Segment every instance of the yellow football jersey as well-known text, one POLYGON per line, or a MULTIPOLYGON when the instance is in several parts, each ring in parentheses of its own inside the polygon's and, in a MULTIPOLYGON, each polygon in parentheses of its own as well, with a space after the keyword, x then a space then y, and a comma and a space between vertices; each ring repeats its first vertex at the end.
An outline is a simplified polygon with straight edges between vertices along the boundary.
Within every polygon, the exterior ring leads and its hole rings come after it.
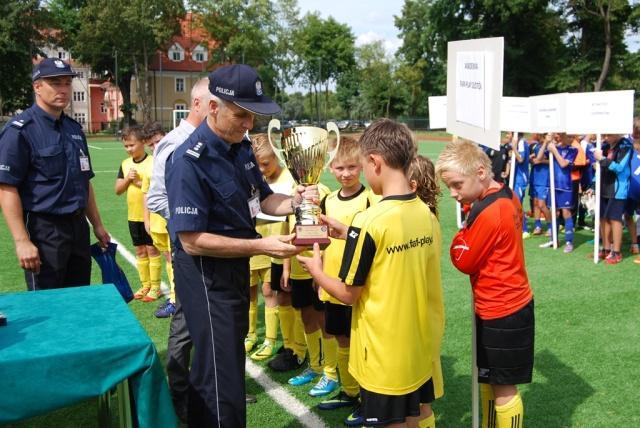
MULTIPOLYGON (((127 189, 127 198, 128 220, 140 222, 144 221, 144 196, 141 188, 131 183, 127 189)), ((145 154, 144 159, 138 162, 136 162, 130 157, 122 161, 120 169, 118 173, 118 178, 125 178, 129 173, 131 169, 135 169, 140 178, 144 183, 144 177, 150 175, 152 168, 152 156, 145 154)))
MULTIPOLYGON (((168 233, 167 226, 167 222, 159 213, 150 212, 149 221, 149 225, 151 232, 156 233, 168 233)), ((147 174, 142 177, 142 184, 141 189, 145 196, 148 192, 150 184, 151 176, 153 169, 153 159, 147 174)))
POLYGON ((345 246, 345 255, 339 276, 347 285, 364 287, 359 299, 353 306, 351 330, 351 349, 349 363, 349 371, 363 388, 373 392, 389 395, 403 395, 414 391, 432 377, 436 340, 433 336, 437 333, 430 325, 432 321, 430 295, 432 287, 440 288, 440 261, 441 241, 438 221, 425 204, 413 194, 385 197, 380 202, 354 217, 345 246))

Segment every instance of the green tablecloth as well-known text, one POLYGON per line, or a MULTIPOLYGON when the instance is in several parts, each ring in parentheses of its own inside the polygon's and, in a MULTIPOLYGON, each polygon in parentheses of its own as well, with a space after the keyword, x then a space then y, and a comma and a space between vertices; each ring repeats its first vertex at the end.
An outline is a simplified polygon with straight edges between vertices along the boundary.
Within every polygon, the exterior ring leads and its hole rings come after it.
POLYGON ((8 325, 0 328, 0 424, 24 419, 103 394, 124 380, 129 379, 135 403, 139 427, 176 427, 177 423, 163 370, 152 341, 112 285, 100 285, 43 291, 0 294, 0 311, 8 317, 8 325))

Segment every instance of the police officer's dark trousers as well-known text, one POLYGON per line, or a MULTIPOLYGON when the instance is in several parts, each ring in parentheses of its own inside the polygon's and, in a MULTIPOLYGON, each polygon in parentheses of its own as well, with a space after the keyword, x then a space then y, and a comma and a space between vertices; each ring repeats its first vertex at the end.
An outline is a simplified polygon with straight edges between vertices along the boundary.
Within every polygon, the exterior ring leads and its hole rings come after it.
POLYGON ((78 210, 70 214, 57 215, 32 212, 28 211, 24 213, 25 225, 31 241, 38 249, 41 265, 39 274, 24 271, 29 291, 76 286, 88 285, 91 279, 91 264, 89 232, 89 227, 83 210, 78 210))
POLYGON ((174 407, 179 417, 182 418, 186 416, 186 407, 188 402, 189 386, 189 369, 192 344, 184 314, 184 309, 177 295, 175 303, 176 310, 171 319, 167 353, 167 369, 168 381, 174 407))
POLYGON ((249 258, 223 259, 188 255, 181 249, 175 249, 174 270, 177 294, 182 304, 190 335, 195 349, 192 361, 190 378, 189 411, 189 427, 246 427, 245 380, 245 354, 243 341, 248 331, 249 283, 249 258))

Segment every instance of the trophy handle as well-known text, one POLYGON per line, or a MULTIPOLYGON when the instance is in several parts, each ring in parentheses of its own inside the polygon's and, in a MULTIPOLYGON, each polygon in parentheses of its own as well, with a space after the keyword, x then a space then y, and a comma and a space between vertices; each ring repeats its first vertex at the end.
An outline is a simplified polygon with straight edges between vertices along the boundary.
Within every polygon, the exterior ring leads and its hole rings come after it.
POLYGON ((272 129, 281 130, 281 125, 279 119, 273 119, 269 121, 267 133, 269 142, 273 150, 280 162, 284 165, 286 165, 285 161, 282 155, 283 150, 277 147, 274 143, 272 137, 272 129))
POLYGON ((338 126, 333 122, 328 122, 326 126, 327 126, 327 134, 333 131, 336 135, 336 145, 333 150, 328 152, 329 156, 327 161, 324 166, 324 170, 330 164, 336 155, 337 155, 340 143, 340 132, 338 126))

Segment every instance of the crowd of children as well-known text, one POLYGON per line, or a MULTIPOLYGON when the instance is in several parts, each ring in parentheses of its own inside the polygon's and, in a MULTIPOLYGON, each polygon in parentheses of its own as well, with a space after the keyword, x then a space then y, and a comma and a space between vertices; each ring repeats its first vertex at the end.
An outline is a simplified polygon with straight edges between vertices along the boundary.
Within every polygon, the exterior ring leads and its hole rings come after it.
MULTIPOLYGON (((600 258, 608 264, 616 264, 623 260, 621 246, 624 226, 627 226, 630 244, 629 253, 639 255, 638 238, 640 232, 634 219, 640 207, 640 192, 632 191, 638 186, 640 173, 635 166, 640 152, 640 144, 637 137, 638 119, 636 119, 634 137, 630 138, 622 135, 603 135, 602 150, 596 150, 596 135, 569 135, 562 133, 531 134, 528 138, 513 139, 513 133, 507 133, 499 150, 485 150, 492 162, 492 169, 497 182, 507 181, 511 172, 509 157, 515 156, 513 189, 523 205, 528 186, 530 210, 523 219, 522 236, 525 240, 532 235, 546 235, 550 240, 539 245, 542 249, 552 247, 552 216, 557 217, 558 232, 564 232, 565 241, 564 252, 569 254, 574 248, 574 232, 576 228, 591 229, 585 218, 595 194, 595 165, 600 164, 602 175, 600 187, 601 196, 600 207, 601 231, 600 258), (534 225, 533 232, 529 232, 527 217, 533 217, 534 225), (557 212, 551 213, 552 197, 557 212), (551 179, 555 192, 551 194, 551 179), (551 161, 554 169, 549 167, 551 161)), ((633 261, 640 264, 640 256, 633 261)))

